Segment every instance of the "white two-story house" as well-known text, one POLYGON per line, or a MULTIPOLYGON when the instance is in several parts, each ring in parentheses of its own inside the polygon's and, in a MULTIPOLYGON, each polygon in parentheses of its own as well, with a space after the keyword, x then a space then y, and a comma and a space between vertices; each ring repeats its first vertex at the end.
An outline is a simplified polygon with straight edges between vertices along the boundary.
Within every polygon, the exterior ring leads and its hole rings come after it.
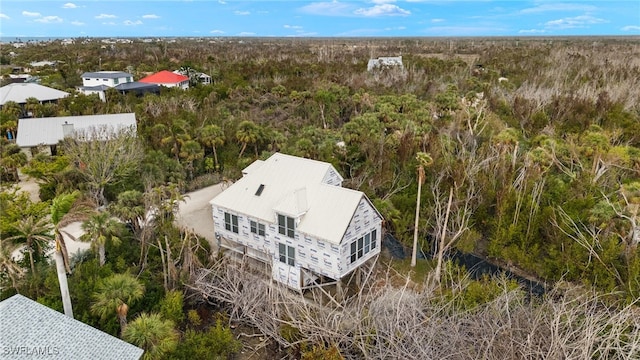
POLYGON ((105 91, 110 88, 116 88, 125 84, 133 83, 133 75, 129 73, 118 71, 100 71, 96 72, 87 72, 82 74, 83 86, 77 88, 78 91, 86 95, 97 94, 102 101, 106 101, 105 91))
POLYGON ((91 87, 104 85, 108 87, 114 87, 120 84, 133 82, 133 75, 129 73, 118 71, 100 71, 96 72, 87 72, 82 74, 83 86, 86 87, 91 87))
POLYGON ((243 177, 217 196, 211 202, 216 236, 222 246, 271 265, 272 278, 296 290, 311 284, 320 274, 338 281, 380 253, 383 218, 363 192, 341 187, 343 179, 333 166, 328 163, 277 153, 265 160, 257 160, 243 171, 243 177))

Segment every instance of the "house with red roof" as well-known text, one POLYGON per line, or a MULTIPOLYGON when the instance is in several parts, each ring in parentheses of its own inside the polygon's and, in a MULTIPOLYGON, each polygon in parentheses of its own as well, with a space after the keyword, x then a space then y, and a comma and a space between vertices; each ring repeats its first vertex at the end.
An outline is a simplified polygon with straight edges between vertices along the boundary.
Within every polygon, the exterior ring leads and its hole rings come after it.
POLYGON ((157 73, 150 75, 139 80, 139 82, 159 85, 167 87, 178 87, 185 90, 189 88, 189 77, 179 74, 165 70, 164 70, 157 73))

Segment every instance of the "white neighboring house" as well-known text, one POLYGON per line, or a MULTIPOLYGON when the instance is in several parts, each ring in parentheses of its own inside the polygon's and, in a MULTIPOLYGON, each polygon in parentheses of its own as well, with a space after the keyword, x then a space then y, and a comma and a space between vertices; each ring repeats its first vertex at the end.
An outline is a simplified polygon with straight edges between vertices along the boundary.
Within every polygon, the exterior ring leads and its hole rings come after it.
POLYGON ((41 104, 50 103, 55 103, 60 99, 67 97, 69 93, 34 83, 28 83, 11 83, 0 88, 0 108, 10 101, 17 103, 23 106, 27 103, 27 99, 32 98, 36 98, 41 104))
POLYGON ((96 72, 87 72, 82 74, 83 86, 77 88, 78 91, 86 95, 97 94, 102 101, 106 101, 105 91, 109 88, 114 88, 120 85, 134 82, 133 81, 133 75, 129 73, 117 71, 100 71, 96 72))
POLYGON ((217 196, 211 200, 215 232, 219 245, 271 265, 273 279, 293 289, 299 290, 311 284, 319 274, 338 281, 380 253, 382 234, 382 217, 364 193, 341 187, 343 179, 333 166, 328 163, 277 153, 265 160, 257 160, 243 170, 243 177, 217 196))
POLYGON ((120 84, 133 82, 133 75, 129 73, 117 71, 99 71, 97 72, 87 72, 82 74, 83 83, 83 87, 91 87, 96 86, 105 85, 109 87, 114 87, 120 84))
POLYGON ((16 143, 21 149, 30 158, 38 147, 45 146, 41 150, 48 154, 55 154, 57 144, 66 137, 74 134, 74 132, 106 127, 116 131, 129 128, 136 132, 137 127, 135 113, 122 113, 120 114, 96 115, 39 118, 26 118, 18 120, 18 128, 17 132, 16 143))
POLYGON ((402 55, 397 57, 380 57, 376 59, 370 59, 367 66, 367 71, 371 71, 375 69, 393 68, 397 68, 402 69, 404 68, 402 60, 402 55))

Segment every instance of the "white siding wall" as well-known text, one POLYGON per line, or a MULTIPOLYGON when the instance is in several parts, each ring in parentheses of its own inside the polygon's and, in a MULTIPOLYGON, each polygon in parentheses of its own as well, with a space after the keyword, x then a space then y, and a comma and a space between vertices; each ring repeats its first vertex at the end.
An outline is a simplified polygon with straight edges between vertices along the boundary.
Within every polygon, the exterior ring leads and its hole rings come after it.
POLYGON ((78 88, 78 91, 86 95, 98 94, 99 98, 104 102, 106 101, 106 96, 104 91, 99 90, 93 91, 95 90, 89 90, 78 88))
MULTIPOLYGON (((245 215, 236 213, 222 208, 213 207, 213 213, 215 233, 227 239, 264 253, 268 254, 268 258, 272 261, 273 278, 295 289, 300 289, 300 268, 304 268, 337 280, 346 269, 341 267, 341 259, 340 246, 306 235, 296 231, 294 238, 279 234, 276 220, 272 223, 249 218, 245 215), (293 247, 295 251, 295 266, 290 266, 279 261, 279 251, 278 247, 280 243, 293 247), (238 216, 238 235, 225 229, 224 215, 225 211, 238 216), (250 232, 250 220, 265 224, 265 237, 250 232)), ((264 257, 256 256, 254 251, 247 251, 247 255, 264 261, 264 257)))
POLYGON ((341 187, 342 185, 342 179, 341 177, 336 170, 332 167, 330 167, 330 168, 325 175, 324 180, 323 178, 322 183, 333 185, 341 187))
POLYGON ((122 77, 118 78, 118 82, 117 85, 114 78, 100 77, 98 78, 83 78, 83 86, 94 86, 105 85, 111 87, 115 87, 115 86, 123 83, 132 82, 131 78, 127 79, 127 77, 122 77))
POLYGON ((248 247, 247 255, 263 261, 270 258, 272 265, 272 275, 275 280, 285 284, 292 288, 297 289, 304 285, 300 283, 301 275, 299 269, 303 268, 334 279, 339 279, 351 272, 357 267, 380 252, 382 233, 381 225, 383 221, 364 196, 360 202, 340 245, 336 245, 324 240, 313 237, 296 231, 294 238, 279 234, 276 219, 271 223, 256 219, 221 208, 213 207, 213 213, 215 233, 229 240, 248 247), (352 264, 350 261, 351 251, 350 244, 367 234, 376 229, 376 247, 352 264), (290 266, 279 261, 279 251, 278 247, 280 243, 293 247, 295 251, 295 266, 290 266), (224 211, 238 216, 238 234, 225 230, 224 211), (265 237, 250 232, 250 220, 256 221, 265 225, 265 237), (259 253, 267 254, 262 257, 259 253))
POLYGON ((359 203, 356 211, 343 237, 340 248, 341 255, 340 260, 341 276, 346 275, 362 264, 376 255, 380 253, 382 233, 382 219, 367 199, 363 196, 359 203), (358 239, 372 233, 373 230, 376 230, 376 247, 365 254, 359 259, 352 263, 350 262, 351 252, 351 244, 358 241, 358 239))

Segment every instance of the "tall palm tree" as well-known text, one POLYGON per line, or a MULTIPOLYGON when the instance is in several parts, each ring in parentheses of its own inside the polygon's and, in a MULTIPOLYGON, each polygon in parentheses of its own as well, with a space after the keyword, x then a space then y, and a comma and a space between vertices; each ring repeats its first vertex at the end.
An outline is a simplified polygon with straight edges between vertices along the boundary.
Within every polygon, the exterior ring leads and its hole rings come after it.
POLYGON ((85 233, 80 238, 81 241, 91 242, 92 248, 97 249, 98 253, 100 266, 104 266, 106 262, 105 247, 106 243, 110 242, 115 245, 119 245, 121 239, 117 236, 122 232, 123 225, 117 220, 107 211, 102 211, 92 215, 82 224, 82 228, 85 233))
POLYGON ((91 312, 104 320, 115 314, 119 321, 122 332, 127 326, 127 314, 129 309, 129 305, 142 298, 145 291, 144 285, 137 279, 130 274, 125 273, 123 274, 115 274, 103 280, 99 287, 98 291, 93 295, 94 299, 94 303, 91 307, 91 312))
POLYGON ((51 233, 52 227, 45 218, 36 218, 33 216, 29 216, 14 224, 12 227, 16 234, 16 235, 6 238, 7 241, 24 244, 29 255, 30 266, 32 274, 36 274, 34 258, 34 251, 38 253, 39 257, 43 256, 48 243, 54 239, 51 233))
POLYGON ((417 260, 417 248, 419 216, 420 209, 421 189, 424 182, 425 174, 424 169, 432 164, 433 160, 429 154, 422 152, 418 152, 416 156, 416 160, 418 161, 418 165, 417 169, 418 173, 418 190, 416 204, 416 212, 414 230, 413 248, 412 252, 411 267, 415 267, 417 260))
POLYGON ((122 333, 122 339, 145 350, 143 359, 160 359, 164 358, 177 347, 179 335, 174 328, 174 323, 170 320, 165 320, 158 314, 150 314, 142 313, 125 328, 122 333))
MULTIPOLYGON (((64 238, 62 228, 71 223, 85 218, 89 208, 93 206, 90 204, 76 201, 80 193, 76 191, 73 193, 60 195, 53 199, 50 208, 50 218, 53 225, 55 244, 54 259, 60 288, 64 311, 65 315, 73 318, 73 312, 66 274, 71 272, 69 258, 64 238)), ((69 233, 64 233, 68 236, 72 237, 69 233)))
POLYGON ((204 145, 212 148, 214 157, 214 164, 216 171, 220 169, 217 153, 217 147, 224 145, 225 140, 224 133, 220 127, 214 124, 204 126, 200 134, 200 139, 204 145))
POLYGON ((257 125, 251 121, 245 120, 240 123, 236 132, 236 139, 243 145, 239 154, 239 158, 241 158, 248 144, 256 144, 258 140, 259 136, 259 129, 257 125))

